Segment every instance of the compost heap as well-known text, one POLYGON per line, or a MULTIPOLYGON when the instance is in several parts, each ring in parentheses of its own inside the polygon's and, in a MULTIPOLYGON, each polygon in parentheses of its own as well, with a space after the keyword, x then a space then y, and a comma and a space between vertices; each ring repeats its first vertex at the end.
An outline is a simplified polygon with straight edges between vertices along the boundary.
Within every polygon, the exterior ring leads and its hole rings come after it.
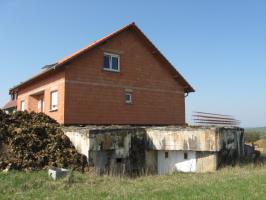
POLYGON ((65 136, 58 123, 47 115, 40 113, 17 112, 13 114, 9 115, 0 110, 0 169, 5 169, 7 166, 12 169, 23 170, 37 170, 49 167, 55 167, 70 168, 76 170, 83 171, 87 165, 87 161, 86 157, 78 153, 70 141, 67 136, 65 136))

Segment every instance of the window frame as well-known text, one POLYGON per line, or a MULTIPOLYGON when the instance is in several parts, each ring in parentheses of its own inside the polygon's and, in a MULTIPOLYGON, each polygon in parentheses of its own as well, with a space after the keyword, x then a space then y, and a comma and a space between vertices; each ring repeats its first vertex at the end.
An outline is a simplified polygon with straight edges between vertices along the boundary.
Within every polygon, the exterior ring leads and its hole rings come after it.
POLYGON ((58 90, 52 90, 50 93, 50 111, 53 112, 58 110, 58 90), (53 98, 52 94, 56 92, 57 94, 57 103, 55 108, 53 108, 53 104, 51 103, 53 103, 53 99, 51 98, 53 98))
POLYGON ((25 100, 21 100, 21 111, 25 111, 26 110, 25 105, 25 100), (23 105, 23 106, 22 107, 22 105, 23 105))
POLYGON ((38 111, 45 113, 44 112, 44 99, 42 98, 38 100, 38 111))
POLYGON ((131 92, 125 92, 125 103, 128 104, 133 104, 133 93, 131 92), (127 96, 130 96, 130 100, 127 100, 127 96))
POLYGON ((104 52, 104 58, 105 60, 105 56, 110 56, 109 62, 109 66, 107 69, 104 63, 103 65, 103 69, 106 71, 116 72, 120 72, 120 56, 121 55, 112 53, 104 52), (112 62, 112 58, 114 57, 118 59, 118 69, 114 69, 112 65, 113 65, 112 62))

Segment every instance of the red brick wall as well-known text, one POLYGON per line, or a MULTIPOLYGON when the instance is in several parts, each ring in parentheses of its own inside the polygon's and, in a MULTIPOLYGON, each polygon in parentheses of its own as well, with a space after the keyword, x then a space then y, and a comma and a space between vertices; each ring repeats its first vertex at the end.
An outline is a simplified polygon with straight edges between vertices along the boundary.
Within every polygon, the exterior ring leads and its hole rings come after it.
POLYGON ((21 111, 21 101, 24 100, 25 102, 25 109, 30 112, 32 111, 37 112, 39 112, 38 105, 38 98, 41 96, 37 93, 42 92, 44 96, 44 113, 55 119, 60 123, 64 123, 64 107, 65 85, 65 74, 63 70, 55 72, 54 72, 35 81, 34 82, 24 86, 21 88, 19 88, 17 105, 17 109, 21 111), (50 99, 51 91, 52 91, 57 89, 58 93, 58 110, 56 111, 50 111, 50 103, 51 105, 50 99))
POLYGON ((152 53, 152 49, 146 45, 140 37, 130 31, 125 31, 113 39, 98 47, 78 57, 69 64, 66 69, 65 120, 66 124, 185 124, 185 113, 184 90, 173 77, 167 65, 158 57, 152 53), (118 53, 120 56, 120 72, 110 72, 103 70, 103 52, 118 53), (125 103, 125 89, 132 89, 133 93, 133 104, 129 105, 125 103))

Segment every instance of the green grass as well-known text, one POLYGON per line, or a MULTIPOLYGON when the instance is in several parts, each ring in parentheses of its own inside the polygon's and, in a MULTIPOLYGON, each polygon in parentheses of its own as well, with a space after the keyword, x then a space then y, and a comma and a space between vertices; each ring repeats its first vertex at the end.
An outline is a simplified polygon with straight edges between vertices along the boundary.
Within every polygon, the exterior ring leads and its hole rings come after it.
POLYGON ((149 200, 154 199, 266 199, 266 166, 262 167, 244 166, 246 167, 227 168, 213 173, 205 174, 188 174, 178 173, 173 175, 159 176, 147 176, 134 179, 103 176, 105 177, 98 177, 74 172, 73 182, 69 182, 67 178, 56 181, 49 179, 46 171, 34 172, 24 172, 12 171, 7 174, 0 173, 0 199, 64 199, 132 199, 145 199, 149 200))

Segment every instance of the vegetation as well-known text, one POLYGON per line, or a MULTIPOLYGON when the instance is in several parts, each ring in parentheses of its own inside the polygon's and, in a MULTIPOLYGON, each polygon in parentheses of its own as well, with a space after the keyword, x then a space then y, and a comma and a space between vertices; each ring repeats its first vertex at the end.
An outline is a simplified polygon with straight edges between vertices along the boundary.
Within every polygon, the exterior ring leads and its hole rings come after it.
POLYGON ((178 199, 264 199, 266 195, 266 167, 255 167, 251 166, 230 168, 226 168, 213 173, 201 174, 188 174, 178 173, 173 175, 157 176, 147 176, 134 179, 103 176, 105 177, 99 177, 83 174, 76 172, 69 177, 56 181, 49 179, 46 171, 32 172, 27 172, 11 171, 6 174, 0 173, 0 199, 90 199, 178 199))
POLYGON ((255 142, 261 139, 266 139, 266 128, 252 128, 250 129, 246 129, 245 132, 245 141, 248 142, 255 142))

